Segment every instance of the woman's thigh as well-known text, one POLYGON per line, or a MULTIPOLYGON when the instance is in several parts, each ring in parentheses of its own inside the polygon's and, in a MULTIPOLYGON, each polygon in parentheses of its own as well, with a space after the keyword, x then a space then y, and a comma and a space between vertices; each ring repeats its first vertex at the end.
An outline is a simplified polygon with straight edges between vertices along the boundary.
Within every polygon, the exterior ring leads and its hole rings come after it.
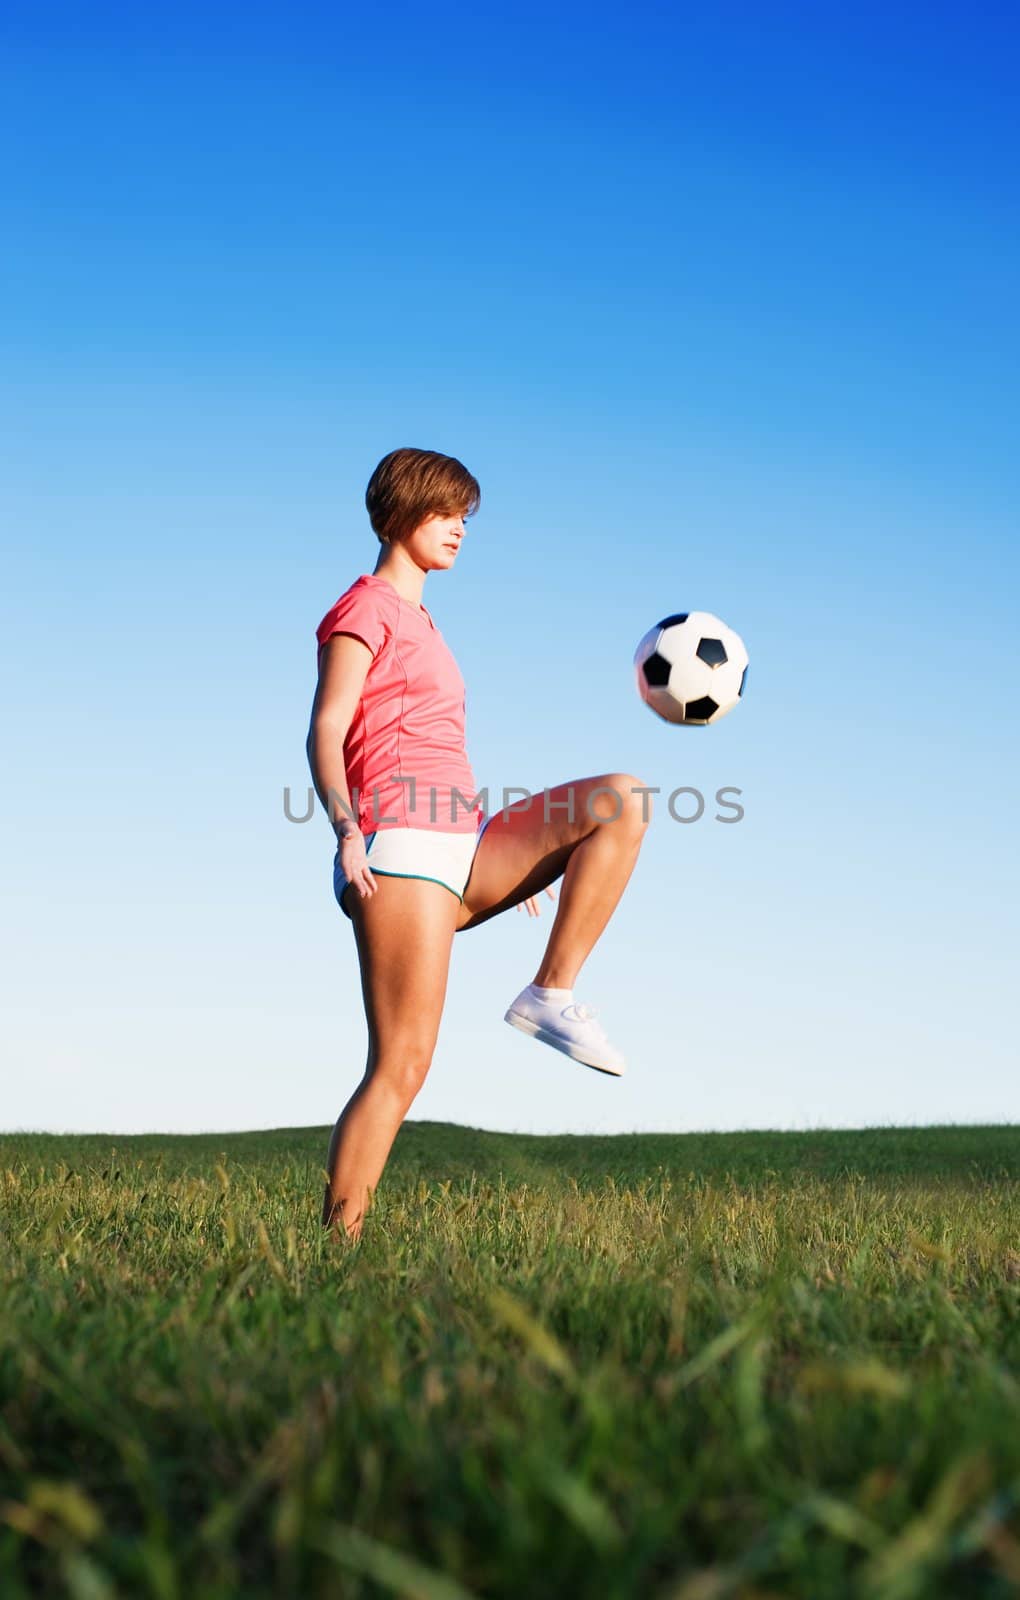
POLYGON ((642 827, 645 810, 640 793, 640 780, 627 773, 612 772, 559 784, 492 815, 478 844, 456 925, 458 931, 474 926, 535 895, 562 875, 574 847, 598 826, 642 827))
POLYGON ((460 905, 455 895, 439 884, 412 878, 390 877, 375 875, 376 892, 364 899, 353 886, 347 890, 347 903, 350 909, 360 961, 362 991, 369 1034, 369 1067, 383 1054, 404 1060, 413 1055, 430 1061, 438 1035, 447 987, 451 947, 460 905))

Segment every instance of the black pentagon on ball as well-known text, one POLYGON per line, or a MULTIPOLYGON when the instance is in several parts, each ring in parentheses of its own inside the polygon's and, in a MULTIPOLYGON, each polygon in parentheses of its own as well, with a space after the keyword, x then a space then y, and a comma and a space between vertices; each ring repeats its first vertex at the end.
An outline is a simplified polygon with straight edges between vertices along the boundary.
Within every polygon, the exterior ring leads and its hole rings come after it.
POLYGON ((689 613, 681 613, 679 614, 673 614, 659 621, 656 625, 657 629, 662 629, 685 622, 687 620, 689 613))
POLYGON ((746 666, 742 674, 740 685, 738 691, 738 698, 743 695, 747 677, 748 669, 746 666))
POLYGON ((642 669, 647 683, 650 687, 662 687, 668 684, 671 668, 671 664, 655 651, 644 661, 642 669))
POLYGON ((714 638, 703 638, 699 643, 696 654, 702 661, 713 668, 726 663, 728 657, 722 641, 714 638))
POLYGON ((710 696, 705 696, 695 701, 687 702, 684 709, 684 721, 689 722, 706 722, 720 709, 718 705, 710 696))

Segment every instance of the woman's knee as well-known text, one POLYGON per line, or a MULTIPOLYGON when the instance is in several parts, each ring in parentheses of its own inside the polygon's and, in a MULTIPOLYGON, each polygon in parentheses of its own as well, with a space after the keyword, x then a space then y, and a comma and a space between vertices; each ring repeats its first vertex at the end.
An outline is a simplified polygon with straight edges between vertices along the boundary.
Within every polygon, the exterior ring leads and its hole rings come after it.
POLYGON ((652 810, 651 786, 645 785, 634 774, 626 772, 614 772, 605 776, 599 789, 589 797, 589 811, 594 821, 615 821, 638 834, 643 833, 651 820, 652 810))
POLYGON ((375 1051, 371 1075, 372 1081, 392 1094, 395 1100, 409 1106, 422 1087, 430 1069, 433 1053, 432 1049, 422 1045, 403 1048, 391 1048, 375 1051))

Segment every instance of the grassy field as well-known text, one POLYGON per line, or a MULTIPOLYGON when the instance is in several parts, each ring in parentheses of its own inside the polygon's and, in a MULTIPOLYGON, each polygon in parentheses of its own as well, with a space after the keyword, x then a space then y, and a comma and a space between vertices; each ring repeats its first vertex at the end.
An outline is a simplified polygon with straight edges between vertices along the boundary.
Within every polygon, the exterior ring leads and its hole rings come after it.
POLYGON ((233 1596, 694 1600, 993 1599, 1020 1594, 1020 1129, 1003 1127, 616 1137, 523 1137, 412 1121, 403 1128, 359 1248, 337 1248, 319 1229, 325 1128, 193 1137, 0 1136, 0 1596, 205 1600, 233 1596))

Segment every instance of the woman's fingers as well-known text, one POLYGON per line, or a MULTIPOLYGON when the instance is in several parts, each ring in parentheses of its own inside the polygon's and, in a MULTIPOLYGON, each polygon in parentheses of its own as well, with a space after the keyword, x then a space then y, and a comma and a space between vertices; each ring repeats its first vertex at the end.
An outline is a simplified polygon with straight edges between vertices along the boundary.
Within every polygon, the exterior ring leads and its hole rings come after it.
MULTIPOLYGON (((517 903, 517 910, 527 909, 529 915, 536 917, 540 915, 540 909, 537 897, 532 896, 527 898, 523 901, 517 903)), ((552 886, 547 886, 544 891, 554 902, 557 898, 557 894, 552 886)))
POLYGON ((338 852, 342 871, 349 884, 353 885, 364 900, 376 892, 376 886, 367 859, 367 853, 364 839, 360 832, 346 833, 340 842, 338 852))

